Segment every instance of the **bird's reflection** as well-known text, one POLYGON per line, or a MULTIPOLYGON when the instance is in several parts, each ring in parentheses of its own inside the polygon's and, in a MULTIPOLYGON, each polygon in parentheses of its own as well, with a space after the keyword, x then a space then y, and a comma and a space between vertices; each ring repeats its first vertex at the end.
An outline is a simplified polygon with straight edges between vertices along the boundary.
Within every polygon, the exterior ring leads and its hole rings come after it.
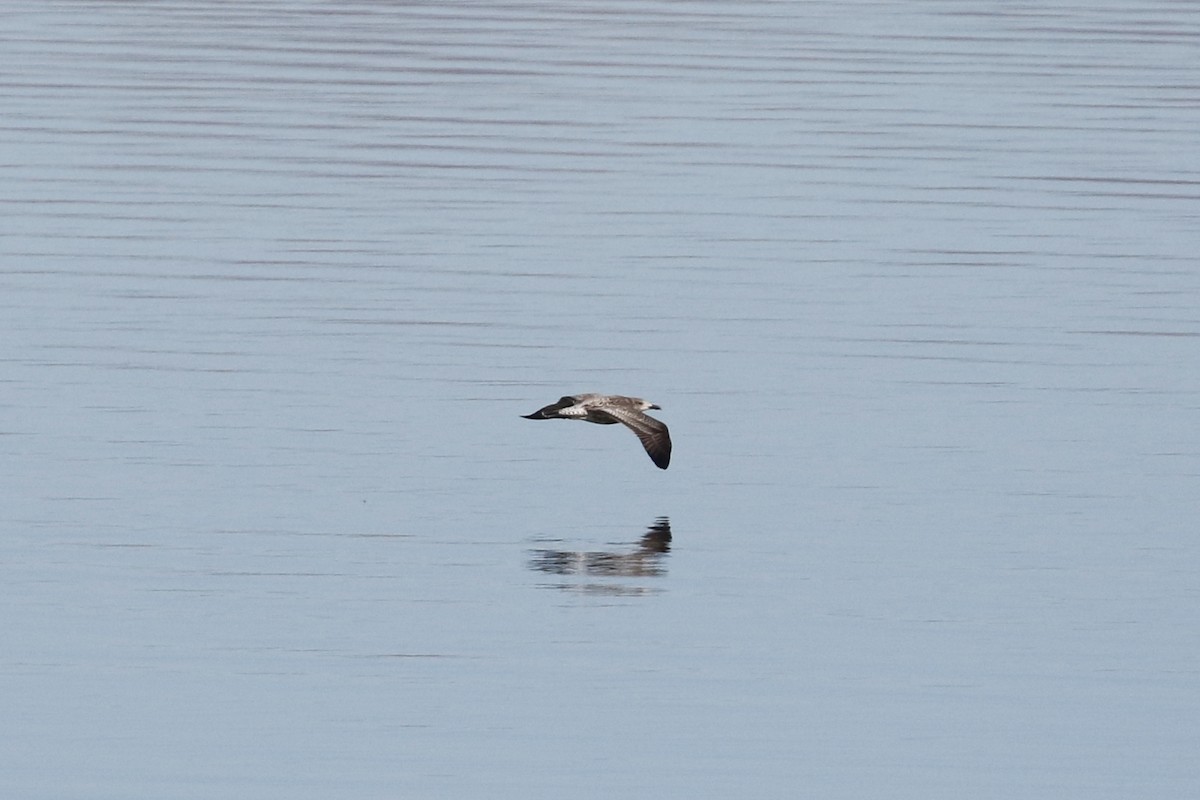
MULTIPOLYGON (((666 573, 665 561, 673 537, 668 517, 658 517, 632 548, 628 545, 611 550, 581 551, 554 549, 534 549, 529 564, 530 569, 555 575, 615 578, 636 578, 659 577, 666 573)), ((565 583, 556 585, 563 589, 611 594, 640 594, 652 591, 647 588, 626 584, 606 583, 588 583, 584 584, 565 583)))

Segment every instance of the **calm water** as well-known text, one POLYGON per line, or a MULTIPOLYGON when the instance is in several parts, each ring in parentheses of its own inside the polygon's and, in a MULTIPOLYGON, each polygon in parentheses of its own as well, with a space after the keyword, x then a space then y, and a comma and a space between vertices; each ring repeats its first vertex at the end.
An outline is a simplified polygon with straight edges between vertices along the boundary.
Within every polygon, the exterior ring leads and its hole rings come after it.
POLYGON ((1183 797, 1200 784, 1200 542, 1200 103, 1200 14, 1188 3, 749 2, 416 4, 263 2, 27 3, 3 8, 0 143, 0 623, 0 794, 14 798, 756 797, 1053 798, 1183 797), (637 394, 661 405, 676 444, 670 471, 657 471, 627 431, 518 417, 579 390, 637 394))

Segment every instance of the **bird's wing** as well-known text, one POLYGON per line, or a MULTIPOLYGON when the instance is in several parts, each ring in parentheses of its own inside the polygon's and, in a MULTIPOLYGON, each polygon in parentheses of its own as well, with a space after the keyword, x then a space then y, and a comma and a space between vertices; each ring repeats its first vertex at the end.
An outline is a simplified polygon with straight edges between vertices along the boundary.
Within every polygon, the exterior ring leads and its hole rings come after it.
POLYGON ((662 422, 634 409, 614 406, 610 406, 593 412, 605 414, 629 428, 637 435, 651 459, 661 469, 667 469, 671 458, 672 445, 667 426, 662 422))

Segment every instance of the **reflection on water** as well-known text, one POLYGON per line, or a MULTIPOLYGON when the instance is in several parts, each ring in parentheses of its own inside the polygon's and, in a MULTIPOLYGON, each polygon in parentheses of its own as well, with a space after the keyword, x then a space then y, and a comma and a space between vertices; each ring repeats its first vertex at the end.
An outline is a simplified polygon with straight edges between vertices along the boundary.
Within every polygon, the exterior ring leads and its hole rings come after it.
MULTIPOLYGON (((579 575, 606 578, 648 578, 664 576, 666 572, 665 561, 672 538, 669 517, 658 517, 633 548, 593 551, 580 551, 553 549, 534 549, 528 566, 534 570, 562 576, 579 575)), ((620 583, 601 582, 580 584, 563 582, 549 585, 565 590, 607 594, 640 594, 656 591, 649 588, 620 583)))

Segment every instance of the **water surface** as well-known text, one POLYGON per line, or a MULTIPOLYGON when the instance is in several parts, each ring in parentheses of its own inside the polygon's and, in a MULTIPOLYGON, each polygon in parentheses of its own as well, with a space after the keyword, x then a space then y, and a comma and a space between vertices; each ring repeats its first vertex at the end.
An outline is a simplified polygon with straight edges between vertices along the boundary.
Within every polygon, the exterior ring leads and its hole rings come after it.
POLYGON ((264 2, 39 3, 5 11, 0 252, 0 563, 5 653, 0 659, 0 787, 8 797, 741 796, 1083 798, 1183 795, 1198 783, 1197 497, 1200 472, 1200 169, 1195 49, 1200 20, 1185 4, 1092 2, 988 7, 956 2, 395 5, 264 2), (519 419, 562 393, 634 393, 661 405, 676 446, 670 470, 658 471, 624 429, 519 419))

